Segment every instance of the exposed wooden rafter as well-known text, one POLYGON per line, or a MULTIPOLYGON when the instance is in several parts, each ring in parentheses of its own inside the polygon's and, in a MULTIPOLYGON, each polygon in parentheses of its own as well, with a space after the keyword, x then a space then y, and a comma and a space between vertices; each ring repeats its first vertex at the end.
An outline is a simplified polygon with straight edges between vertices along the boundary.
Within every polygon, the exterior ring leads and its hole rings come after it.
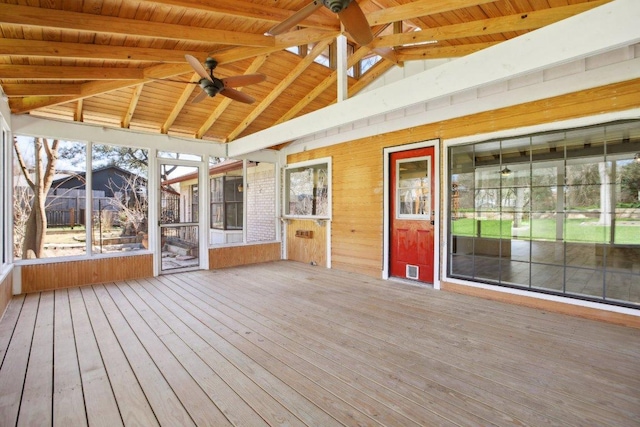
POLYGON ((294 69, 289 72, 285 78, 280 81, 274 90, 254 107, 250 114, 243 119, 240 123, 228 136, 227 141, 233 140, 243 131, 281 94, 290 86, 292 82, 302 74, 308 67, 329 45, 334 40, 330 38, 316 44, 312 50, 294 69))

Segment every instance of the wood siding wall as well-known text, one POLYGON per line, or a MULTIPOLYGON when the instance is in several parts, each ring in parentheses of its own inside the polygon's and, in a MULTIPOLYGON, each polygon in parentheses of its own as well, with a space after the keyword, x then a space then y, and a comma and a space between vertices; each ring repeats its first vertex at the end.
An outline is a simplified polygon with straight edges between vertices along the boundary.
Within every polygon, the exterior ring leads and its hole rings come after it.
POLYGON ((300 262, 307 263, 315 262, 318 266, 327 266, 328 255, 327 252, 327 231, 326 224, 322 226, 318 224, 313 220, 290 220, 287 225, 287 234, 286 238, 287 244, 287 259, 300 262), (296 234, 298 230, 311 232, 311 237, 297 237, 296 234))
MULTIPOLYGON (((286 161, 293 163, 325 157, 332 157, 333 219, 331 241, 332 268, 380 277, 383 266, 383 148, 439 138, 442 140, 515 128, 630 109, 640 107, 640 79, 638 79, 491 111, 476 114, 390 133, 378 135, 322 148, 289 155, 286 161)), ((440 147, 443 154, 445 149, 445 141, 440 147)), ((316 243, 310 241, 305 244, 312 245, 316 243)))
POLYGON ((11 270, 5 278, 0 281, 0 319, 1 319, 12 297, 13 275, 11 270))
POLYGON ((101 283, 148 277, 153 277, 153 255, 144 255, 106 258, 87 260, 60 262, 53 262, 45 264, 22 265, 16 268, 21 268, 22 288, 22 293, 28 293, 101 283))
MULTIPOLYGON (((55 262, 44 264, 22 265, 16 268, 21 268, 21 275, 22 293, 28 293, 101 283, 119 281, 153 276, 153 255, 147 255, 107 258, 66 262, 55 262)), ((252 245, 215 248, 209 250, 209 264, 211 269, 278 260, 281 260, 280 243, 270 243, 252 245)), ((9 277, 7 286, 10 299, 12 283, 9 277)), ((0 291, 5 290, 5 280, 0 286, 0 291)), ((0 309, 2 309, 2 295, 0 295, 0 309)))
POLYGON ((273 243, 264 243, 252 245, 232 246, 228 246, 209 249, 209 269, 215 269, 279 260, 281 259, 281 245, 278 241, 273 243))

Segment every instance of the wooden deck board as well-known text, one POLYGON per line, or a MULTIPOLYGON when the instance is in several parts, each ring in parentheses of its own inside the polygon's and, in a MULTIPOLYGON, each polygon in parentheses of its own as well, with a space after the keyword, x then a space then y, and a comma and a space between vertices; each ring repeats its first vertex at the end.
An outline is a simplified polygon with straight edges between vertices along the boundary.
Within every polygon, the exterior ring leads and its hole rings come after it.
POLYGON ((15 328, 2 328, 4 332, 11 332, 11 337, 8 343, 6 352, 0 368, 0 425, 5 426, 16 425, 18 417, 22 393, 28 365, 40 296, 38 293, 24 297, 24 303, 20 305, 20 311, 18 315, 9 319, 15 321, 15 328))
POLYGON ((75 337, 83 392, 87 415, 88 425, 118 426, 124 425, 122 420, 108 375, 104 365, 86 307, 79 288, 71 288, 69 292, 69 300, 73 322, 73 326, 75 337))
POLYGON ((124 425, 134 425, 157 426, 158 422, 126 356, 101 307, 93 288, 85 287, 80 289, 95 335, 96 343, 99 349, 118 407, 121 418, 124 425))
POLYGON ((53 380, 53 426, 60 426, 86 426, 88 423, 83 393, 84 389, 81 378, 75 337, 73 329, 73 320, 71 314, 68 289, 54 290, 54 304, 53 355, 54 359, 53 380))
POLYGON ((628 426, 640 422, 640 330, 470 297, 291 262, 276 262, 214 271, 199 271, 15 297, 0 324, 0 425, 62 424, 74 418, 73 425, 236 425, 240 426, 295 425, 430 425, 595 425, 628 426))
MULTIPOLYGON (((104 285, 100 286, 94 286, 95 293, 109 322, 111 328, 115 334, 137 379, 160 425, 180 425, 187 426, 195 424, 178 397, 153 359, 153 355, 148 353, 131 327, 128 320, 120 310, 119 306, 112 300, 104 285)), ((155 357, 164 357, 161 353, 155 357)))
POLYGON ((54 362, 53 358, 54 302, 54 294, 50 291, 41 294, 32 342, 33 342, 26 374, 19 417, 19 425, 29 426, 36 425, 52 425, 52 402, 53 370, 54 362))

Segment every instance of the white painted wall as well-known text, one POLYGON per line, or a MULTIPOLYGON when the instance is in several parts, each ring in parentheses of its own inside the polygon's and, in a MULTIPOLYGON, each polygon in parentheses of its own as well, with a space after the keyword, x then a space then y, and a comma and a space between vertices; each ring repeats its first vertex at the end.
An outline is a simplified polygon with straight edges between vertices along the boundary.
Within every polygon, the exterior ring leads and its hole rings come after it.
POLYGON ((388 85, 436 67, 451 61, 453 59, 438 59, 434 60, 411 61, 407 62, 401 67, 395 66, 388 70, 359 93, 365 93, 376 90, 388 85))

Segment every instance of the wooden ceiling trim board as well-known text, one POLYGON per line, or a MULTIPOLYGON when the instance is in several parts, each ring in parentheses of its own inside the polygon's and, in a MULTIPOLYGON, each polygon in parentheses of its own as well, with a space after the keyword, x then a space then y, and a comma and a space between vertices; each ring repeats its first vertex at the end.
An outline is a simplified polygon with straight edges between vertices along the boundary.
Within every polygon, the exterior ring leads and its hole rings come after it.
MULTIPOLYGON (((271 24, 275 24, 283 21, 296 12, 288 10, 239 0, 217 0, 209 1, 201 0, 197 2, 186 0, 148 0, 154 3, 200 10, 224 16, 231 16, 237 18, 243 18, 253 22, 260 21, 271 24)), ((338 21, 322 14, 313 14, 300 23, 304 26, 331 29, 337 29, 339 26, 338 21)))
MULTIPOLYGON (((224 97, 218 106, 200 127, 194 137, 201 140, 208 131, 224 112, 230 104, 232 100, 228 98, 224 97)), ((244 74, 252 74, 257 73, 262 66, 266 61, 269 55, 261 55, 263 56, 256 57, 252 63, 247 69, 244 74)), ((225 138, 223 142, 228 142, 225 138)), ((242 90, 240 87, 236 90, 242 90)))
POLYGON ((2 87, 5 93, 9 97, 34 96, 42 95, 51 96, 72 96, 81 94, 81 84, 65 84, 47 83, 45 84, 31 83, 29 84, 3 84, 2 87))
MULTIPOLYGON (((314 100, 322 93, 337 81, 337 71, 333 71, 330 75, 317 85, 290 109, 273 124, 273 125, 282 123, 293 118, 309 104, 314 100)), ((348 58, 347 68, 354 66, 359 61, 367 55, 371 50, 367 46, 361 47, 348 58)))
POLYGON ((383 8, 377 11, 367 14, 367 19, 370 25, 379 25, 408 20, 438 13, 474 6, 481 4, 494 2, 497 0, 420 0, 388 8, 383 8))
POLYGON ((605 4, 612 0, 599 0, 594 2, 582 3, 562 7, 554 8, 502 17, 445 26, 408 33, 390 35, 377 38, 372 43, 372 47, 387 47, 435 41, 439 41, 515 31, 531 30, 540 28, 605 4))
POLYGON ((9 56, 79 59, 89 59, 131 61, 169 62, 184 63, 186 54, 199 57, 206 55, 200 51, 161 49, 108 45, 103 45, 87 43, 70 43, 50 41, 15 39, 0 38, 0 55, 9 56))
POLYGON ((396 50, 396 55, 399 61, 407 61, 433 59, 452 58, 459 57, 490 47, 499 43, 497 40, 492 42, 478 43, 453 46, 445 46, 441 47, 435 46, 425 46, 409 48, 404 48, 396 50))
MULTIPOLYGON (((184 89, 171 111, 169 115, 161 127, 161 133, 167 134, 170 128, 181 111, 184 107, 193 92, 196 88, 196 84, 186 84, 184 89)), ((197 82, 202 78, 196 73, 194 73, 189 81, 193 83, 197 82)))
POLYGON ((266 47, 274 45, 274 38, 264 35, 197 27, 190 26, 112 17, 85 13, 71 12, 53 9, 0 4, 0 22, 9 24, 29 26, 39 28, 53 28, 82 31, 87 31, 93 33, 114 34, 172 40, 197 41, 230 45, 261 46, 266 47))
POLYGON ((131 80, 144 78, 144 74, 142 69, 130 68, 101 67, 48 66, 32 65, 10 65, 0 64, 0 75, 3 80, 131 80))
POLYGON ((329 45, 333 40, 331 37, 323 41, 318 42, 307 56, 301 60, 299 64, 283 79, 277 85, 251 112, 228 136, 227 140, 232 141, 243 131, 278 97, 300 76, 329 45))
POLYGON ((130 100, 129 105, 126 112, 124 117, 121 123, 121 128, 129 128, 130 126, 131 120, 133 116, 144 87, 144 84, 140 84, 135 87, 133 93, 130 100))

